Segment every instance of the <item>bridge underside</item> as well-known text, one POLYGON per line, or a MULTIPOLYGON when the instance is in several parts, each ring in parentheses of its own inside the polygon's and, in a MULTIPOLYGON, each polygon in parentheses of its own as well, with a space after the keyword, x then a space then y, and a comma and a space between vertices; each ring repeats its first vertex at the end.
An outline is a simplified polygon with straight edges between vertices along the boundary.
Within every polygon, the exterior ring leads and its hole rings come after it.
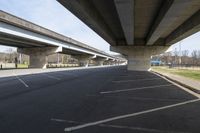
POLYGON ((173 44, 199 31, 200 31, 200 0, 70 0, 58 0, 61 4, 80 19, 103 38, 111 45, 111 50, 119 52, 123 54, 127 55, 129 62, 128 69, 133 70, 148 70, 150 56, 153 54, 158 54, 164 51, 168 47, 173 44))
POLYGON ((88 66, 88 63, 90 59, 94 60, 97 62, 101 61, 108 58, 114 59, 118 58, 110 55, 104 52, 80 42, 68 37, 62 35, 42 27, 17 17, 2 11, 0 11, 0 44, 3 45, 16 47, 18 48, 18 52, 29 55, 30 57, 30 67, 44 68, 46 66, 47 62, 47 56, 55 53, 59 53, 71 55, 75 58, 79 60, 80 64, 84 66, 88 66))

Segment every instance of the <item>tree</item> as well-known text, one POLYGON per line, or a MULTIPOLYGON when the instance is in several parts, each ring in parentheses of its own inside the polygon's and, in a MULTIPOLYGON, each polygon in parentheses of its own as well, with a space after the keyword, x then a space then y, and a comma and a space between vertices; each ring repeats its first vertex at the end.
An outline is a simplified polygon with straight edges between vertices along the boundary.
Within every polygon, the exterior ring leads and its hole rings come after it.
POLYGON ((188 58, 189 52, 188 50, 184 50, 180 53, 182 53, 181 60, 181 65, 184 65, 189 64, 188 60, 189 56, 188 58))
POLYGON ((198 66, 200 66, 200 49, 199 51, 198 49, 197 54, 198 66))
POLYGON ((191 54, 193 63, 193 65, 197 65, 198 53, 198 51, 197 50, 193 50, 191 54))

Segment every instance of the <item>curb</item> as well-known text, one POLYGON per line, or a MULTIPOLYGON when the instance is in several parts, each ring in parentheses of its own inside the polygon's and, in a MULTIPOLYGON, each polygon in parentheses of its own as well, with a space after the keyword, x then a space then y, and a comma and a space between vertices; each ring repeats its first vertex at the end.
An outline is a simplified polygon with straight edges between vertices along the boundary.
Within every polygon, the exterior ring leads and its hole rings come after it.
POLYGON ((197 89, 188 85, 181 82, 177 80, 171 78, 163 74, 153 71, 150 72, 153 72, 168 79, 169 80, 170 80, 188 89, 198 94, 200 94, 200 90, 197 89))

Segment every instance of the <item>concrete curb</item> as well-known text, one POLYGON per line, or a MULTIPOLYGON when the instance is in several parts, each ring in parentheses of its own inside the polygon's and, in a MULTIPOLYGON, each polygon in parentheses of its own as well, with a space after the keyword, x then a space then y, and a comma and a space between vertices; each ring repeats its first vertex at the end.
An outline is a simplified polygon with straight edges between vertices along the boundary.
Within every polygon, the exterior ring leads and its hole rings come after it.
POLYGON ((184 83, 177 80, 173 79, 168 76, 165 75, 158 72, 152 71, 151 69, 151 72, 155 73, 166 78, 167 79, 172 81, 190 90, 198 94, 200 94, 200 90, 199 90, 196 88, 190 86, 186 84, 184 84, 184 83))

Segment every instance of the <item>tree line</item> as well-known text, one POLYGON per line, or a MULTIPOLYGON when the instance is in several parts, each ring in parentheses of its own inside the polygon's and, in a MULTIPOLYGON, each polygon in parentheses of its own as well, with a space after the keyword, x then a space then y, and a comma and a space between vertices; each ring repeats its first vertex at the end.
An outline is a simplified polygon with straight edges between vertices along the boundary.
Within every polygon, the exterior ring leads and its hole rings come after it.
POLYGON ((193 66, 200 66, 200 50, 193 50, 190 54, 189 50, 177 51, 176 50, 172 52, 167 52, 163 54, 154 56, 151 58, 154 60, 159 60, 161 61, 163 65, 178 66, 188 67, 193 66))

